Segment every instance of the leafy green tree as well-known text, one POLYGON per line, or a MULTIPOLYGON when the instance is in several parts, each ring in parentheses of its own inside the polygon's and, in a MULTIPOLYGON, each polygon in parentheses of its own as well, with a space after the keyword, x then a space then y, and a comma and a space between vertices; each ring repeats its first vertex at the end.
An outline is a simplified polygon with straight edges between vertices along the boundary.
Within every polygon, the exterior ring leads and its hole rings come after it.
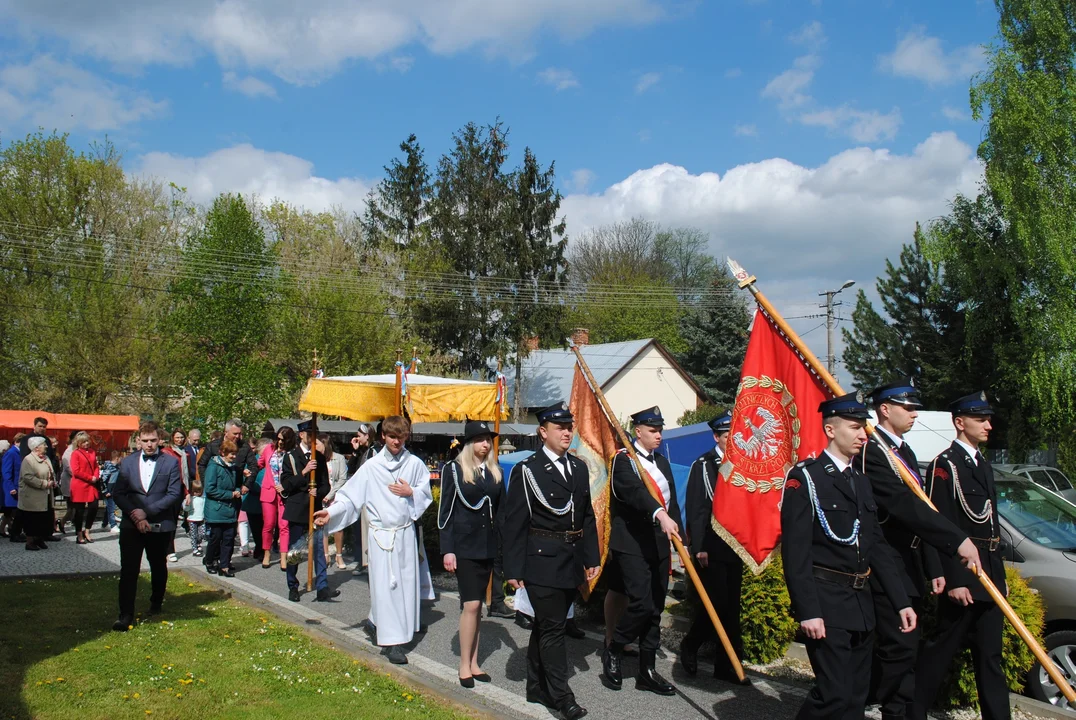
POLYGON ((1013 317, 1025 333, 1026 390, 1039 403, 1044 421, 1069 433, 1076 404, 1076 270, 1076 225, 1072 221, 1076 207, 1076 70, 1076 13, 1070 0, 994 0, 999 13, 999 39, 990 49, 987 70, 976 78, 970 93, 974 119, 987 122, 978 152, 985 165, 986 186, 1006 227, 994 241, 969 249, 1005 289, 1013 317))
POLYGON ((210 424, 218 424, 235 415, 254 423, 279 412, 291 412, 291 391, 269 341, 272 336, 271 318, 279 300, 277 264, 267 245, 263 230, 245 200, 239 195, 222 195, 213 202, 203 225, 191 236, 180 261, 182 276, 171 285, 175 305, 170 323, 183 333, 192 350, 187 369, 191 387, 190 414, 210 424))

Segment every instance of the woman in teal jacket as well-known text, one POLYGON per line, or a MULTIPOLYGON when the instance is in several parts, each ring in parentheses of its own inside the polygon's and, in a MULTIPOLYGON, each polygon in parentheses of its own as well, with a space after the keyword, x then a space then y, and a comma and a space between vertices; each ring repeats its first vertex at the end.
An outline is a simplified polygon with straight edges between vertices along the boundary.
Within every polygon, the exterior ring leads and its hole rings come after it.
POLYGON ((209 529, 209 539, 204 561, 208 572, 234 578, 235 573, 231 566, 231 561, 242 495, 237 478, 237 470, 234 464, 237 452, 236 443, 226 439, 221 443, 219 456, 214 456, 207 466, 204 481, 204 515, 206 525, 209 529))

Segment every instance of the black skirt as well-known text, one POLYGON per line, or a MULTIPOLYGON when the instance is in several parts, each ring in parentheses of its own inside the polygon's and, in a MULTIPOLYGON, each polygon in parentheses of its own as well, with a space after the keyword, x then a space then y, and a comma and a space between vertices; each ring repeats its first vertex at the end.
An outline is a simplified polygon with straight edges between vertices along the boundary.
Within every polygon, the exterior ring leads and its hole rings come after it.
POLYGON ((484 601, 489 583, 492 575, 493 559, 475 559, 457 558, 457 567, 456 572, 461 603, 476 601, 484 601))

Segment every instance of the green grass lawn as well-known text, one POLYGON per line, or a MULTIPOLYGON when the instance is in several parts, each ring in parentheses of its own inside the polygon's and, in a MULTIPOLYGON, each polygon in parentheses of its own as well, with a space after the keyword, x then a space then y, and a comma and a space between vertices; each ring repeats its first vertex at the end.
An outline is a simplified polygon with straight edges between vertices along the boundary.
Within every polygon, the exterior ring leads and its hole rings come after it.
MULTIPOLYGON (((0 604, 4 618, 0 626, 0 719, 178 718, 194 720, 202 718, 331 718, 349 720, 356 718, 467 718, 459 709, 413 691, 305 634, 302 629, 174 574, 170 578, 163 617, 142 620, 127 634, 109 631, 116 614, 117 578, 0 581, 0 604)), ((144 577, 139 586, 139 607, 148 606, 149 582, 144 577)))

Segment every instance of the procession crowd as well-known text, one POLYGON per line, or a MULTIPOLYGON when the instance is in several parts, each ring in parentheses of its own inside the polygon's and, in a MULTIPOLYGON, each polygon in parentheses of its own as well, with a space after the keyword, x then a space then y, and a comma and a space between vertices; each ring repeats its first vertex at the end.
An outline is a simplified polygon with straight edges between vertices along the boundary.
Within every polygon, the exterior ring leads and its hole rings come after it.
MULTIPOLYGON (((854 394, 823 402, 819 409, 827 447, 787 472, 781 506, 782 550, 786 583, 816 679, 798 718, 862 718, 869 703, 879 703, 884 718, 925 718, 955 653, 970 643, 984 719, 1010 717, 1001 659, 1002 615, 967 568, 978 568, 1004 589, 992 470, 977 448, 989 437, 991 409, 983 393, 960 398, 950 406, 958 439, 923 474, 904 436, 921 406, 912 380, 902 379, 873 391, 878 430, 866 435, 867 406, 854 394), (940 595, 937 630, 928 641, 920 636, 924 597, 940 595), (910 472, 939 509, 933 512, 901 479, 900 469, 910 472)), ((134 625, 137 579, 144 554, 151 569, 150 615, 163 612, 168 562, 176 557, 176 530, 185 527, 194 556, 202 557, 206 572, 232 578, 236 535, 241 554, 260 556, 262 568, 284 570, 289 601, 301 601, 299 565, 311 562, 316 602, 329 602, 340 593, 329 588, 330 537, 338 567, 344 569, 343 534, 352 531, 357 574, 368 572, 372 608, 363 628, 392 663, 407 663, 404 646, 424 631, 420 602, 435 598, 419 522, 433 502, 429 468, 406 448, 411 424, 395 415, 356 433, 349 458, 334 452, 332 441, 309 420, 277 431, 267 424, 260 438, 245 441, 242 422, 233 419, 203 447, 199 431, 165 433, 152 420, 140 424, 137 451, 98 461, 87 433, 74 433, 62 458, 57 458, 42 419, 3 453, 4 517, 1 530, 30 550, 44 549, 72 521, 78 543, 89 542, 99 498, 107 500, 105 523, 118 531, 121 559, 117 632, 134 625), (69 501, 63 517, 52 509, 56 493, 69 501)), ((488 614, 511 616, 503 601, 506 585, 532 632, 527 653, 527 698, 574 720, 587 715, 570 688, 565 637, 581 635, 572 618, 579 590, 602 573, 607 587, 601 681, 613 692, 623 688, 621 658, 639 648, 635 689, 670 696, 677 690, 654 669, 675 541, 684 542, 730 642, 728 658, 719 650, 713 677, 734 684, 751 684, 741 670, 740 591, 743 563, 712 523, 714 497, 731 428, 730 412, 711 421, 715 446, 692 464, 682 513, 670 463, 659 451, 665 419, 657 406, 632 414, 633 441, 611 459, 609 558, 601 560, 587 464, 570 452, 575 419, 563 401, 537 413, 540 449, 504 477, 493 450, 496 433, 483 421, 467 421, 457 455, 442 467, 437 523, 444 569, 457 575, 460 599, 458 680, 466 688, 495 679, 480 667, 478 649, 484 603, 488 614)), ((700 646, 719 637, 701 602, 678 655, 685 672, 696 675, 700 646)))

